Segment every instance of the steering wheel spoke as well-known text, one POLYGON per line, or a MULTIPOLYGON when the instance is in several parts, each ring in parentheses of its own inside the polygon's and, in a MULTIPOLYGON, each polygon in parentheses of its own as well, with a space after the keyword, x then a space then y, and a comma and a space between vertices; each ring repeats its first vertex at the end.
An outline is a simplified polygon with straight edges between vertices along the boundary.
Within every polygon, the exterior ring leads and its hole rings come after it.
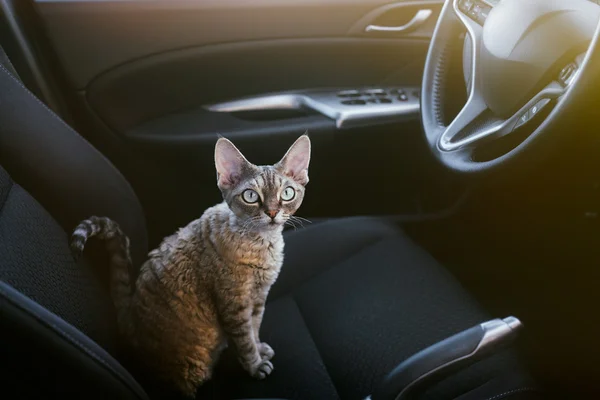
POLYGON ((481 47, 483 39, 483 26, 467 15, 460 5, 467 2, 463 0, 452 0, 452 10, 458 20, 465 28, 468 36, 465 42, 466 57, 463 57, 463 62, 470 59, 470 64, 463 65, 465 80, 467 84, 467 91, 470 96, 481 96, 481 88, 480 67, 479 63, 480 57, 481 47))
POLYGON ((438 145, 443 150, 448 151, 464 145, 472 140, 471 136, 467 133, 474 124, 478 125, 482 123, 481 119, 485 117, 486 112, 488 109, 484 99, 481 95, 481 87, 479 71, 479 55, 483 32, 482 26, 470 18, 464 13, 459 4, 463 4, 466 2, 459 0, 452 0, 452 11, 466 29, 469 36, 465 44, 468 48, 465 49, 469 55, 466 59, 468 64, 463 65, 467 86, 468 98, 466 103, 456 117, 444 131, 440 138, 438 145))
POLYGON ((473 141, 474 136, 468 133, 472 131, 475 132, 474 126, 480 124, 485 117, 484 115, 488 109, 482 98, 473 91, 470 96, 467 102, 462 109, 440 137, 439 146, 442 150, 450 151, 463 146, 473 141))
POLYGON ((460 113, 440 137, 439 148, 444 151, 451 151, 466 147, 473 147, 484 141, 504 136, 525 125, 553 100, 558 98, 565 93, 565 87, 558 82, 553 81, 529 100, 526 104, 510 117, 506 119, 496 118, 486 106, 484 101, 477 96, 471 97, 460 113))

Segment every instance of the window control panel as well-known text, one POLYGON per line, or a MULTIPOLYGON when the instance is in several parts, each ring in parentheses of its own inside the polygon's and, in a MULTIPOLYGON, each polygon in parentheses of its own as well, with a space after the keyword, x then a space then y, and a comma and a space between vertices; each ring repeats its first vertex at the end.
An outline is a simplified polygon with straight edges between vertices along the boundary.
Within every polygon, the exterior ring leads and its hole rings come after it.
POLYGON ((417 100, 418 100, 420 94, 418 90, 394 87, 395 88, 374 88, 359 90, 345 90, 337 92, 337 97, 340 98, 340 103, 344 105, 359 106, 373 104, 388 104, 409 102, 409 96, 417 100))
POLYGON ((395 87, 334 88, 328 89, 310 89, 294 92, 273 93, 255 97, 244 98, 222 103, 205 106, 208 111, 215 112, 230 112, 277 110, 295 110, 310 109, 334 120, 338 129, 347 128, 408 120, 418 118, 420 109, 420 91, 418 87, 395 87))

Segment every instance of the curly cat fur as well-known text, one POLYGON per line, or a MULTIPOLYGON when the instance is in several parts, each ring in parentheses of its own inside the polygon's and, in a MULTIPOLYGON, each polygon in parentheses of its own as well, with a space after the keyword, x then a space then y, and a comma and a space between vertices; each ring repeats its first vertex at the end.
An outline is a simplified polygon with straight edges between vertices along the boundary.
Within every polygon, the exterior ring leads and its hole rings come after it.
POLYGON ((86 241, 94 235, 105 240, 111 256, 111 290, 118 313, 118 326, 130 353, 151 375, 189 397, 193 397, 199 385, 211 377, 213 367, 229 340, 235 347, 242 365, 254 378, 263 379, 273 371, 271 360, 275 353, 270 346, 259 339, 259 330, 269 289, 278 277, 284 258, 283 225, 300 206, 308 178, 307 171, 310 154, 310 142, 307 136, 301 136, 281 161, 273 166, 256 166, 249 163, 229 141, 221 138, 217 143, 215 160, 218 174, 218 185, 226 201, 206 210, 201 217, 162 241, 143 265, 132 290, 129 280, 131 263, 128 251, 129 242, 116 223, 106 218, 93 217, 83 222, 74 230, 72 248, 75 254, 81 253, 86 241), (261 196, 260 204, 247 204, 239 197, 250 187, 261 196), (287 187, 293 187, 297 195, 290 201, 281 201, 281 192, 287 187))

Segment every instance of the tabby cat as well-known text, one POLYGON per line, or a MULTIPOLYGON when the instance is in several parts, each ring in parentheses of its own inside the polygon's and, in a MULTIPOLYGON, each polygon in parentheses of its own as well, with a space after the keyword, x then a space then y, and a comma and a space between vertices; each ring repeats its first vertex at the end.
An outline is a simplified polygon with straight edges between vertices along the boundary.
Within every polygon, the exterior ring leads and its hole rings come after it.
POLYGON ((214 151, 218 186, 224 198, 223 202, 206 210, 202 216, 163 241, 155 250, 151 251, 135 282, 130 282, 131 261, 129 253, 129 240, 114 221, 107 218, 92 217, 80 223, 72 235, 71 247, 75 256, 80 257, 87 239, 95 236, 106 241, 111 263, 111 294, 117 310, 119 330, 128 350, 137 362, 145 366, 154 378, 166 383, 186 396, 193 397, 198 387, 210 377, 216 360, 229 341, 236 349, 242 366, 253 378, 264 379, 274 370, 270 359, 275 355, 273 349, 258 337, 268 291, 278 276, 284 257, 283 228, 302 203, 308 178, 311 142, 305 134, 293 144, 280 162, 271 166, 252 165, 229 140, 220 137, 214 151))

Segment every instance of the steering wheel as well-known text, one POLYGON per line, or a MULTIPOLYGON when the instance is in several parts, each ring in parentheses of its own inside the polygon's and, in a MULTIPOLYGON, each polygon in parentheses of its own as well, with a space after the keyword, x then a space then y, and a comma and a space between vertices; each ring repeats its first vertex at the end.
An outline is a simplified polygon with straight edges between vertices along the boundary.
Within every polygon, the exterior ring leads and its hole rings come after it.
POLYGON ((600 53, 599 32, 600 6, 588 0, 446 0, 435 28, 426 61, 421 96, 422 126, 430 148, 436 157, 446 167, 462 174, 474 174, 491 171, 536 157, 572 133, 573 125, 580 117, 587 101, 598 98, 598 85, 600 81, 600 53), (466 103, 451 121, 447 123, 447 102, 455 96, 448 92, 450 60, 461 47, 456 44, 462 45, 462 66, 467 95, 466 103), (480 157, 482 148, 488 148, 500 139, 513 138, 510 148, 498 155, 480 157))

